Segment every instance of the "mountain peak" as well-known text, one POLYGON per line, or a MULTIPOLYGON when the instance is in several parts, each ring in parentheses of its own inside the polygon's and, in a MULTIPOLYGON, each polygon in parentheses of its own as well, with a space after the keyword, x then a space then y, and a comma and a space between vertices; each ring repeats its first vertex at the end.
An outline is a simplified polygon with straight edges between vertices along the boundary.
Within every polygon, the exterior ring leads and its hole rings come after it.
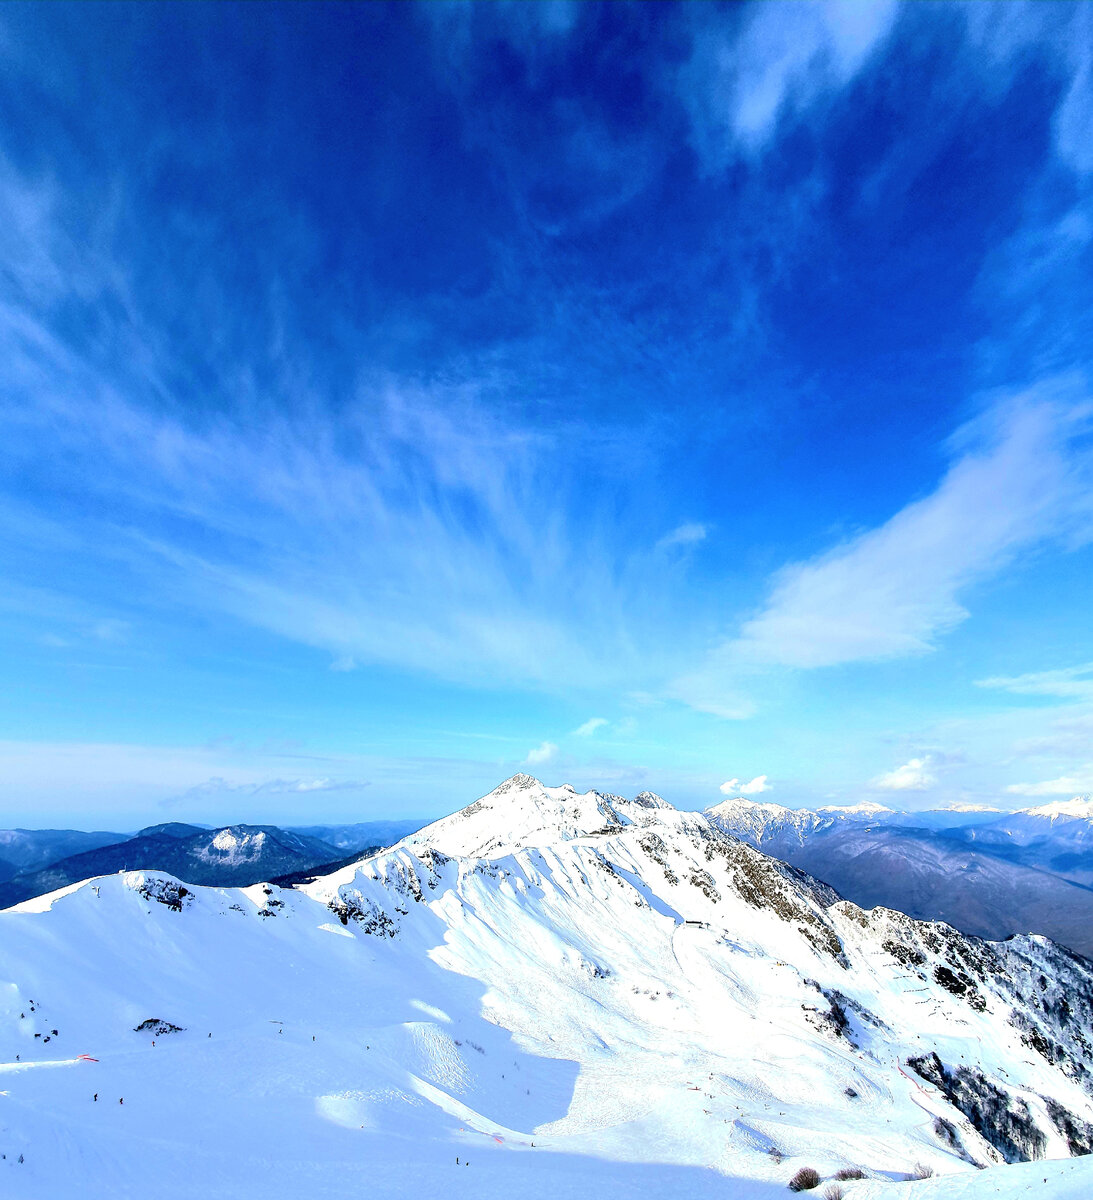
POLYGON ((755 801, 745 796, 741 795, 734 797, 730 797, 704 810, 711 813, 716 813, 732 811, 740 811, 759 810, 779 813, 793 811, 774 802, 755 801))
POLYGON ((723 801, 705 810, 705 814, 711 822, 726 833, 757 846, 775 834, 790 832, 798 838, 824 820, 831 821, 809 810, 795 810, 773 803, 757 802, 742 796, 723 801))
POLYGON ((1080 795, 1065 801, 1055 801, 1042 805, 1020 810, 1025 815, 1051 820, 1060 819, 1076 819, 1093 820, 1093 796, 1087 795, 1080 795))
POLYGON ((527 789, 533 787, 543 787, 542 783, 537 778, 525 773, 517 773, 497 786, 491 794, 500 793, 515 789, 527 789))
POLYGON ((643 792, 634 800, 594 790, 580 793, 569 783, 551 787, 524 773, 519 772, 470 805, 428 826, 404 840, 413 845, 428 845, 443 852, 472 857, 483 857, 532 845, 545 845, 622 829, 633 824, 645 824, 650 818, 650 809, 675 811, 670 804, 652 792, 643 792))
POLYGON ((704 810, 708 817, 716 822, 728 822, 733 825, 742 824, 749 827, 793 820, 794 811, 776 803, 756 801, 743 796, 729 798, 704 810))
POLYGON ((816 811, 823 813, 828 813, 836 815, 852 815, 859 816, 878 815, 882 813, 891 813, 895 811, 884 805, 871 801, 862 801, 854 805, 832 805, 820 807, 816 811))

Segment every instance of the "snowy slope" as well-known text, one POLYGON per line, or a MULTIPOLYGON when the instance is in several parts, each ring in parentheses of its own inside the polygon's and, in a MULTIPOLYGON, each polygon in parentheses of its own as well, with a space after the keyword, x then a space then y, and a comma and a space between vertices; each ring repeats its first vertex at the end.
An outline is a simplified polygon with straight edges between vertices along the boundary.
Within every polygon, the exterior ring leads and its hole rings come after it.
POLYGON ((773 1200, 799 1166, 866 1168, 874 1179, 845 1185, 848 1198, 1023 1195, 1031 1172, 993 1165, 1031 1151, 1060 1161, 1031 1163, 1042 1197, 1076 1196, 1075 1178, 1093 1191, 1093 1162, 1067 1159, 1071 1143, 1093 1135, 1088 1031, 1093 1023, 1093 968, 1036 938, 991 946, 883 909, 865 914, 818 884, 649 794, 630 801, 519 778, 370 860, 298 888, 201 889, 147 871, 116 875, 30 901, 0 916, 0 1149, 0 1193, 37 1200, 73 1197, 217 1197, 447 1194, 453 1196, 686 1196, 773 1200), (919 1163, 931 1166, 962 1191, 938 1192, 935 1181, 894 1185, 919 1163), (1018 1119, 1007 1124, 983 1099, 1000 1096, 1018 1119), (171 1022, 179 1031, 137 1030, 147 1020, 171 1022))

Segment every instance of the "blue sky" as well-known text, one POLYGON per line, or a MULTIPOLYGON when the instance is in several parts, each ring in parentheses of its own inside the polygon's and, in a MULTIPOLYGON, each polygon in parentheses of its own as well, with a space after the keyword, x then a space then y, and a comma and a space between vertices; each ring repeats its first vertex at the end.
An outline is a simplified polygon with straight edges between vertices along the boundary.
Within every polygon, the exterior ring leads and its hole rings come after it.
POLYGON ((0 28, 0 822, 131 827, 160 819, 304 821, 441 814, 518 770, 611 791, 657 790, 680 806, 705 806, 740 788, 778 803, 1027 804, 1093 789, 1093 390, 1093 5, 443 3, 421 5, 4 5, 0 28))

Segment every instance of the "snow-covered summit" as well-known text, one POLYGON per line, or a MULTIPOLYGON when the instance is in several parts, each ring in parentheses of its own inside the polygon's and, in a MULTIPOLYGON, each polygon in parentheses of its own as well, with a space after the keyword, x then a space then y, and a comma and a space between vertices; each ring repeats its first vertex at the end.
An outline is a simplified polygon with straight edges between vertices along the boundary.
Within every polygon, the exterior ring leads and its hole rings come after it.
POLYGON ((1056 801, 1003 814, 982 826, 981 833, 987 839, 1008 841, 1019 846, 1050 846, 1054 855, 1066 853, 1087 853, 1093 846, 1093 797, 1086 795, 1060 801, 1056 801))
POLYGON ((819 807, 816 812, 839 816, 874 817, 883 814, 889 814, 893 812, 891 808, 873 801, 863 801, 853 805, 832 805, 819 807))
POLYGON ((705 815, 716 825, 724 831, 758 846, 776 836, 804 837, 824 821, 815 811, 790 809, 775 803, 760 803, 741 796, 723 801, 705 810, 705 815))
POLYGON ((1042 805, 1019 810, 1022 815, 1043 819, 1053 822, 1060 820, 1080 820, 1093 821, 1093 795, 1078 795, 1069 800, 1052 802, 1042 805))
POLYGON ((667 813, 684 816, 656 794, 645 791, 632 800, 595 790, 579 793, 572 785, 548 786, 528 774, 519 773, 504 781, 490 792, 456 813, 437 821, 405 839, 406 844, 432 847, 446 854, 480 858, 525 847, 605 834, 663 819, 667 813))

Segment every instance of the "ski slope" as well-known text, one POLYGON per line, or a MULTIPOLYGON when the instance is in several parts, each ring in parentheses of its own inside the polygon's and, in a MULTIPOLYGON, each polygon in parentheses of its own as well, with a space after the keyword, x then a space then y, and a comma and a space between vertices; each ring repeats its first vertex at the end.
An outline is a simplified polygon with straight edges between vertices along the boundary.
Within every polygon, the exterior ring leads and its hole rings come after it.
POLYGON ((826 1176, 860 1165, 872 1178, 842 1185, 854 1199, 1093 1195, 1093 1159, 1073 1159, 1042 1098, 1048 1095, 1080 1121, 1093 1121, 1087 1089, 1027 1045, 1009 1017, 1022 1000, 1023 972, 1062 972, 1076 1015, 1091 986, 1088 970, 1035 939, 995 950, 882 909, 868 915, 656 797, 609 798, 519 778, 381 854, 301 888, 198 888, 146 871, 100 878, 0 914, 0 1194, 31 1200, 110 1197, 401 1196, 441 1188, 447 1196, 609 1196, 778 1197, 802 1164, 826 1176), (1041 1132, 1046 1160, 1003 1166, 999 1152, 906 1060, 934 1050, 945 1064, 978 1063, 1041 1132), (967 973, 974 963, 992 964, 974 982, 975 1005, 933 979, 940 966, 967 973), (833 1029, 825 989, 845 998, 846 1030, 833 1029), (957 1130, 957 1147, 935 1132, 938 1116, 957 1130), (180 1028, 164 1034, 136 1028, 153 1018, 180 1028), (939 1177, 899 1183, 922 1163, 939 1177))

